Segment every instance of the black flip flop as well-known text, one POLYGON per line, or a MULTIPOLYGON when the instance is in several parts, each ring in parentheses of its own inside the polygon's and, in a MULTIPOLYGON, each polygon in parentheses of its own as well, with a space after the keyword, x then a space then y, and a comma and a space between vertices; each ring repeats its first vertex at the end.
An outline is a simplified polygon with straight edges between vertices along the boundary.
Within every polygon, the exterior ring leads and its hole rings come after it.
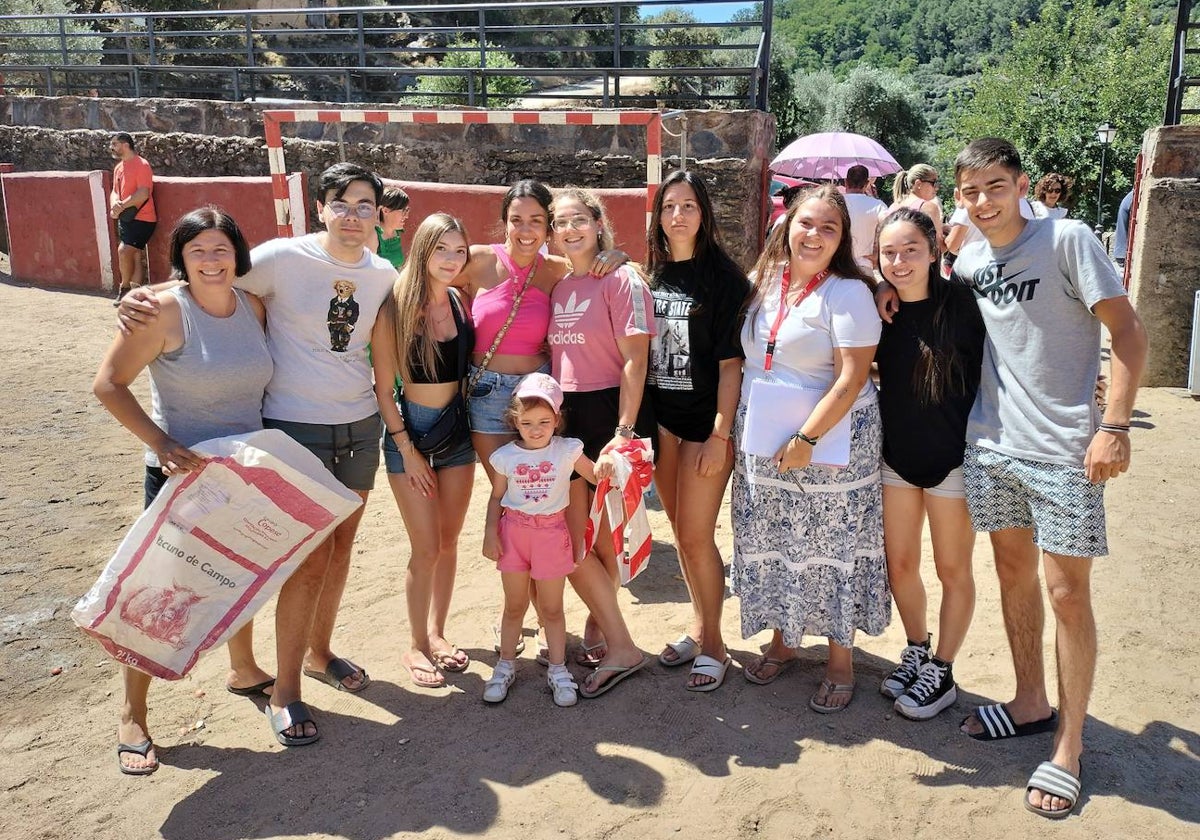
POLYGON ((243 687, 237 687, 226 684, 226 688, 229 693, 242 697, 270 697, 266 689, 273 687, 276 679, 272 678, 268 680, 251 686, 243 687))
POLYGON ((644 656, 641 661, 635 665, 626 667, 611 665, 598 667, 593 673, 598 674, 610 671, 613 675, 596 689, 591 691, 581 687, 578 695, 589 700, 600 696, 613 688, 619 683, 643 668, 649 660, 644 656))
POLYGON ((139 768, 128 767, 121 762, 121 755, 125 753, 137 754, 145 758, 154 746, 152 741, 148 739, 137 745, 118 743, 117 752, 119 769, 123 774, 137 776, 145 776, 153 773, 159 768, 159 763, 139 768))
POLYGON ((973 715, 984 727, 982 731, 973 734, 965 733, 974 740, 991 741, 1027 736, 1056 731, 1058 724, 1058 712, 1052 709, 1051 714, 1046 718, 1017 725, 1003 703, 977 707, 973 713, 962 720, 959 727, 966 725, 973 715))
POLYGON ((268 702, 265 708, 265 712, 274 735, 282 746, 291 747, 307 745, 318 740, 320 736, 319 732, 309 736, 289 736, 284 734, 285 730, 309 722, 315 723, 307 706, 303 701, 293 701, 276 714, 268 702))
POLYGON ((334 657, 328 664, 323 672, 307 669, 303 671, 304 675, 324 683, 341 691, 352 693, 358 693, 367 687, 370 683, 370 678, 366 671, 348 659, 334 657), (362 683, 358 688, 349 688, 343 682, 346 678, 361 675, 362 683))

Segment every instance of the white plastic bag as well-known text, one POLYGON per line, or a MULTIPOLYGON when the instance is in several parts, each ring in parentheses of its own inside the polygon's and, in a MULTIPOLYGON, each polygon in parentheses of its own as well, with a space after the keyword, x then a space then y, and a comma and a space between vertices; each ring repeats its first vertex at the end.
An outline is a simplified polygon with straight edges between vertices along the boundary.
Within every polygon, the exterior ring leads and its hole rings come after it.
POLYGON ((180 679, 205 651, 222 644, 250 619, 334 528, 362 504, 361 498, 338 482, 316 457, 279 430, 267 430, 205 441, 190 448, 211 457, 200 471, 170 478, 151 506, 137 520, 94 585, 71 612, 74 623, 98 641, 117 661, 163 679, 180 679))

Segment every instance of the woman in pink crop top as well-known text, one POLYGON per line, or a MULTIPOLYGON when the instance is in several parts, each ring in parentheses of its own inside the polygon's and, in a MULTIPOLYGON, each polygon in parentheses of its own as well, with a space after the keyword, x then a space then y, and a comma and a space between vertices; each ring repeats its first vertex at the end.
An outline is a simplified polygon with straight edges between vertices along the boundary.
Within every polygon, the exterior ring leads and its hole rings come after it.
MULTIPOLYGON (((540 254, 549 239, 552 196, 546 185, 527 179, 512 185, 501 204, 501 220, 505 226, 505 242, 501 245, 472 245, 469 263, 456 283, 472 300, 472 315, 477 337, 467 382, 473 382, 469 403, 473 445, 490 479, 493 471, 489 460, 492 453, 518 436, 502 420, 518 381, 534 371, 549 372, 549 356, 545 342, 550 316, 550 294, 557 282, 571 270, 566 258, 540 254), (529 285, 503 341, 485 365, 485 357, 512 310, 512 302, 528 279, 529 285)), ((591 610, 598 628, 596 638, 605 638, 603 664, 623 668, 635 666, 643 661, 643 653, 635 647, 618 608, 613 587, 598 560, 589 555, 569 578, 573 587, 591 610)), ((607 251, 598 255, 592 270, 600 277, 628 260, 621 251, 607 251)))

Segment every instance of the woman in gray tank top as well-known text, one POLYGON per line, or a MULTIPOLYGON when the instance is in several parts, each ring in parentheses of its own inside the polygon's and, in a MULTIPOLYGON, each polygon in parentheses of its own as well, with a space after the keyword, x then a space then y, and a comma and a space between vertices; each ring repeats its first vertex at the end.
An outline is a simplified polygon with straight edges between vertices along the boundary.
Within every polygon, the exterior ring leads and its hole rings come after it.
MULTIPOLYGON (((274 369, 264 338, 265 314, 260 300, 233 288, 234 279, 250 269, 249 246, 231 216, 214 207, 204 207, 181 218, 171 234, 170 259, 175 279, 188 282, 160 295, 161 317, 130 335, 118 334, 107 352, 93 384, 93 391, 110 413, 146 445, 145 506, 149 506, 169 476, 200 469, 204 459, 187 448, 205 439, 262 429, 261 410, 264 389, 274 369), (145 367, 150 370, 152 405, 149 415, 129 388, 145 367)), ((147 697, 151 676, 123 665, 124 697, 118 736, 118 763, 123 774, 147 775, 159 767, 147 726, 147 697)), ((231 670, 226 681, 229 691, 244 696, 266 696, 274 680, 256 664, 252 648, 251 622, 229 640, 231 670)))

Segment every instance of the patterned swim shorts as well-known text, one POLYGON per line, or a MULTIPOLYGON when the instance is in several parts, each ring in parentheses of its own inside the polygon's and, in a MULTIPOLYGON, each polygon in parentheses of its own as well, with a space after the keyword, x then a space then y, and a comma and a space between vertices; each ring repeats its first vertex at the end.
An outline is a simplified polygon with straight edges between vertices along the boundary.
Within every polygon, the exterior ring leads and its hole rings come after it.
POLYGON ((1068 556, 1095 557, 1108 555, 1103 497, 1104 484, 1092 484, 1081 467, 1017 458, 968 443, 963 468, 966 497, 974 529, 980 533, 1016 528, 1033 528, 1034 542, 1045 551, 1068 556))

